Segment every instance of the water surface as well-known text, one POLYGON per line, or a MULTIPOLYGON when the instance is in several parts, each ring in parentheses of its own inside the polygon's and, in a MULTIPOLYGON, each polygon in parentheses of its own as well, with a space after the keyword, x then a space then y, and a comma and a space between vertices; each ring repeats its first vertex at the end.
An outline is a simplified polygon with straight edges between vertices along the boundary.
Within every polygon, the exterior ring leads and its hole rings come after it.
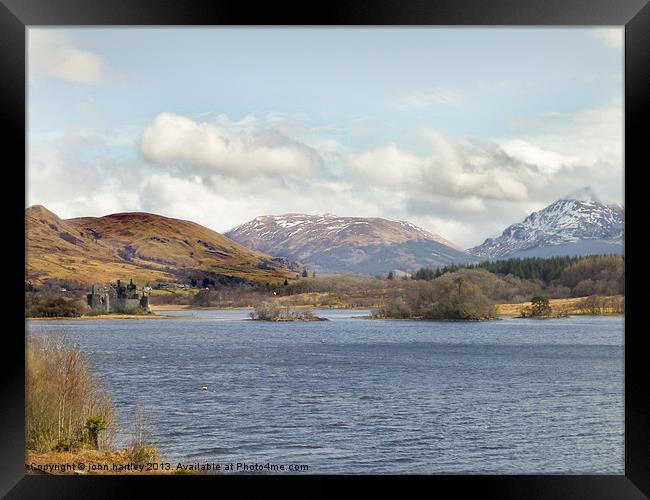
MULTIPOLYGON (((315 314, 331 319, 325 322, 279 322, 237 321, 248 317, 248 310, 164 311, 179 318, 154 320, 37 321, 27 323, 31 335, 63 335, 88 353, 113 394, 124 425, 131 425, 136 401, 145 408, 152 426, 154 439, 169 462, 308 464, 310 473, 411 473, 522 474, 527 473, 624 474, 624 380, 623 319, 619 317, 573 317, 540 321, 508 318, 486 322, 447 322, 368 320, 356 318, 369 311, 315 310, 315 314)), ((128 435, 119 435, 119 444, 126 444, 128 435)))

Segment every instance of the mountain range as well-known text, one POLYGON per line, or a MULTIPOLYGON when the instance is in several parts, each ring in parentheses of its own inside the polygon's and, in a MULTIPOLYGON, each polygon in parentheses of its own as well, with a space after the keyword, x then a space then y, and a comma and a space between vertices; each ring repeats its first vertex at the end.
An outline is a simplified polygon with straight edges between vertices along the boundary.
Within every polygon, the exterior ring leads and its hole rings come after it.
POLYGON ((193 222, 140 212, 119 213, 105 216, 62 219, 41 205, 26 208, 27 279, 36 283, 51 279, 73 280, 83 283, 99 283, 130 278, 142 283, 162 281, 187 282, 190 277, 218 276, 220 280, 276 283, 293 278, 305 268, 313 272, 369 274, 408 273, 423 267, 436 267, 515 257, 623 253, 624 229, 624 208, 603 203, 588 188, 558 200, 505 229, 502 234, 466 251, 440 236, 408 222, 380 218, 342 217, 330 214, 290 214, 261 216, 238 226, 223 235, 193 222))
POLYGON ((559 255, 585 255, 594 254, 623 253, 624 227, 624 210, 622 206, 603 204, 589 187, 561 198, 540 211, 534 212, 520 222, 507 227, 498 238, 487 238, 484 243, 467 250, 469 254, 484 258, 547 257, 559 255))
POLYGON ((288 214, 260 216, 223 234, 245 246, 277 256, 284 256, 302 263, 309 269, 324 272, 353 272, 365 274, 384 274, 392 271, 411 272, 423 267, 437 267, 455 263, 467 263, 477 259, 467 254, 454 244, 438 235, 434 234, 405 221, 394 221, 381 218, 341 217, 330 214, 315 215, 292 213, 288 214))

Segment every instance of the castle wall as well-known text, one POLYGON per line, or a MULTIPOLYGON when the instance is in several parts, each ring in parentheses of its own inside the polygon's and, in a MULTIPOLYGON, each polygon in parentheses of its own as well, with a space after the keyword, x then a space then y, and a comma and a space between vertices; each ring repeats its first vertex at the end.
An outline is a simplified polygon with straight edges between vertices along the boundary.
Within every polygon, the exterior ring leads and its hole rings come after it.
POLYGON ((100 312, 110 312, 110 300, 108 294, 102 294, 94 292, 87 295, 87 302, 90 307, 94 310, 100 312))
POLYGON ((115 300, 114 304, 111 308, 110 312, 123 313, 129 314, 132 313, 137 312, 138 309, 140 309, 140 299, 123 298, 119 298, 115 300))
POLYGON ((122 285, 119 280, 117 286, 111 285, 103 289, 97 289, 93 286, 91 293, 87 295, 87 303, 95 312, 104 313, 121 313, 130 314, 138 312, 142 309, 149 311, 149 297, 143 293, 141 297, 136 291, 136 287, 132 283, 126 286, 122 285))

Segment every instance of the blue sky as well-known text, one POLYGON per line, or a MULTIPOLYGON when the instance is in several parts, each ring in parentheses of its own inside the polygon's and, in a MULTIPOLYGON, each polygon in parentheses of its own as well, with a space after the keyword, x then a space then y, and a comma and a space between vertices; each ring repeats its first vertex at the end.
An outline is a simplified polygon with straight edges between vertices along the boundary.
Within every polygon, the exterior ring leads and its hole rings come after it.
POLYGON ((63 217, 141 210, 193 220, 222 232, 255 216, 271 213, 298 212, 387 217, 411 221, 464 246, 476 245, 531 212, 583 185, 591 185, 605 201, 622 202, 622 117, 623 75, 622 28, 314 28, 162 28, 28 29, 29 117, 28 204, 41 203, 63 217))

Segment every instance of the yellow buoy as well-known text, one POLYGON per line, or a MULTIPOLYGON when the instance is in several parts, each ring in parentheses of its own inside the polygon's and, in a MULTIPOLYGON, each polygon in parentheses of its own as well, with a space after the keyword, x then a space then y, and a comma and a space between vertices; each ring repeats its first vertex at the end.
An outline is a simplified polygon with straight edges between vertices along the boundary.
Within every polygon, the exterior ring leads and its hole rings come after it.
POLYGON ((207 391, 208 390, 208 386, 203 385, 201 389, 204 391, 207 391))

